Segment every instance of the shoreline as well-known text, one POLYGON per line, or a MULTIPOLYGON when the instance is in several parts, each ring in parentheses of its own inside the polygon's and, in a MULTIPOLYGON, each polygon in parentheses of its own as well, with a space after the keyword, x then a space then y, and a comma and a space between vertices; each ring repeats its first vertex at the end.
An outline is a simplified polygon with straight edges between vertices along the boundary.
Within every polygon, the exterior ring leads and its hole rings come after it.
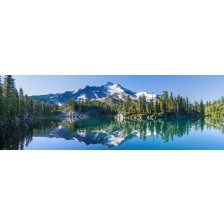
POLYGON ((10 125, 15 124, 17 125, 21 123, 32 124, 36 122, 34 121, 41 120, 57 120, 59 121, 64 120, 68 120, 70 119, 76 121, 86 120, 92 118, 106 118, 113 118, 119 121, 127 120, 134 121, 146 121, 164 119, 174 119, 193 118, 198 118, 213 117, 217 117, 221 118, 220 116, 210 115, 187 115, 169 116, 161 115, 153 116, 141 115, 137 116, 133 116, 127 115, 129 116, 113 115, 109 115, 111 114, 105 115, 97 115, 95 114, 91 116, 90 114, 90 116, 86 114, 81 114, 83 115, 75 117, 71 116, 62 116, 58 115, 52 116, 45 116, 47 117, 42 116, 34 117, 31 119, 24 119, 22 120, 20 119, 8 122, 4 121, 0 122, 0 125, 10 125))
POLYGON ((195 114, 189 115, 170 115, 166 114, 156 115, 123 115, 122 113, 118 113, 118 115, 114 117, 120 121, 125 120, 148 120, 165 119, 171 119, 188 118, 198 118, 209 117, 213 117, 214 115, 195 114))

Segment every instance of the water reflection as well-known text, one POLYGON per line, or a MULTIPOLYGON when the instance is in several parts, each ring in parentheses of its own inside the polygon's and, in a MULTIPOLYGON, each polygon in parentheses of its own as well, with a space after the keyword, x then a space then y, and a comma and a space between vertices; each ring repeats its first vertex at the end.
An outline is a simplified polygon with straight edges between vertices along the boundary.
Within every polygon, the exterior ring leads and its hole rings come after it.
POLYGON ((192 130, 202 132, 205 128, 210 129, 214 128, 219 130, 223 135, 224 133, 223 119, 213 117, 211 118, 205 118, 201 119, 197 118, 191 119, 175 119, 144 121, 127 121, 119 122, 113 119, 91 119, 78 122, 64 121, 40 120, 37 121, 33 124, 26 124, 1 126, 0 131, 0 149, 23 149, 31 143, 34 137, 61 138, 68 140, 72 140, 81 142, 87 145, 96 144, 104 145, 108 148, 111 148, 115 146, 119 146, 123 143, 137 137, 142 141, 146 141, 149 136, 153 139, 159 136, 163 141, 164 144, 170 141, 174 141, 174 137, 180 138, 185 135, 189 135, 192 130))

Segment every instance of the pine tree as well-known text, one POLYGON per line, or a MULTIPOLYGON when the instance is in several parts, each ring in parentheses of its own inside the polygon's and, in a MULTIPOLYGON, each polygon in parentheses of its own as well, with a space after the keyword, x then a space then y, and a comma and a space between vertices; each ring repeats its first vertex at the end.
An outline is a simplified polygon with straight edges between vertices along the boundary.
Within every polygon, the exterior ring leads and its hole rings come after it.
MULTIPOLYGON (((52 107, 49 101, 48 100, 45 106, 45 111, 46 109, 45 113, 48 115, 50 115, 52 112, 52 107)), ((84 101, 84 103, 85 103, 85 102, 84 101)))
POLYGON ((186 99, 186 107, 185 111, 186 109, 186 114, 190 113, 189 112, 189 100, 187 96, 186 99))
POLYGON ((15 103, 13 103, 15 106, 15 113, 14 111, 15 115, 14 113, 14 117, 17 116, 18 116, 19 104, 19 97, 17 89, 15 87, 14 91, 14 95, 13 102, 15 103))
POLYGON ((4 104, 3 92, 2 85, 2 80, 0 75, 0 120, 4 120, 5 111, 3 110, 5 109, 4 104))
POLYGON ((145 113, 146 113, 146 97, 144 93, 142 96, 142 112, 145 113))
POLYGON ((177 100, 176 104, 177 102, 177 114, 183 114, 185 110, 182 96, 178 95, 177 98, 176 102, 177 100))
POLYGON ((132 101, 129 95, 127 96, 126 105, 126 112, 130 112, 131 108, 132 101))
POLYGON ((19 108, 18 115, 20 118, 24 118, 26 109, 25 104, 25 102, 22 88, 20 88, 19 93, 19 108))
POLYGON ((195 100, 194 106, 194 110, 197 114, 199 111, 198 106, 198 102, 196 101, 195 100))
POLYGON ((147 105, 147 112, 150 116, 153 112, 153 99, 151 99, 147 105))
POLYGON ((173 96, 173 93, 171 92, 169 100, 169 105, 168 109, 170 113, 174 113, 175 111, 175 104, 173 96))
POLYGON ((199 106, 199 112, 200 114, 204 114, 204 105, 202 100, 201 99, 199 106))
POLYGON ((18 95, 17 91, 15 87, 15 83, 14 80, 11 75, 7 75, 4 79, 3 90, 3 95, 5 103, 6 120, 10 121, 13 120, 14 120, 18 110, 18 95))
POLYGON ((134 114, 136 113, 136 108, 135 104, 132 104, 131 107, 131 113, 135 113, 134 114))
POLYGON ((168 110, 169 102, 169 100, 168 91, 163 91, 164 95, 164 99, 166 107, 166 112, 168 110))
POLYGON ((126 104, 125 102, 122 106, 122 110, 126 115, 127 110, 126 112, 126 104))
POLYGON ((4 120, 5 111, 3 110, 5 109, 4 104, 3 91, 1 77, 0 75, 0 121, 3 120, 4 120))
POLYGON ((126 101, 123 105, 122 107, 122 111, 126 113, 126 114, 129 113, 130 113, 131 109, 132 101, 129 95, 128 95, 126 99, 126 101))
POLYGON ((165 101, 163 97, 161 97, 160 102, 160 109, 162 113, 166 113, 166 105, 165 101))
POLYGON ((159 113, 159 107, 160 107, 157 95, 155 98, 154 107, 154 112, 155 114, 159 113))
POLYGON ((25 105, 26 111, 25 116, 27 119, 28 115, 28 97, 26 93, 25 98, 25 105))
POLYGON ((31 117, 33 114, 33 102, 31 98, 29 97, 27 97, 27 109, 28 117, 31 117))
POLYGON ((75 101, 76 100, 72 99, 68 102, 68 107, 73 113, 75 110, 75 101))
POLYGON ((45 115, 45 103, 43 102, 41 102, 41 114, 44 115, 45 115))
POLYGON ((30 100, 30 114, 33 118, 34 112, 34 102, 31 98, 30 100))
POLYGON ((137 102, 137 107, 138 113, 140 113, 141 115, 142 111, 142 98, 143 97, 139 96, 138 103, 137 102))
POLYGON ((168 95, 167 91, 164 91, 164 92, 161 97, 160 100, 160 109, 162 113, 166 114, 167 113, 168 105, 168 95))

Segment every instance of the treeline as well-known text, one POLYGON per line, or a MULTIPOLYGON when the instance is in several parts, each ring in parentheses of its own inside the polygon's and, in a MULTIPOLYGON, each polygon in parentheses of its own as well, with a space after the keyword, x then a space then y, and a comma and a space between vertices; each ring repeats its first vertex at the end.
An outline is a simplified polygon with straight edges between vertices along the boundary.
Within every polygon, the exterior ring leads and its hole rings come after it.
POLYGON ((199 102, 196 101, 192 104, 187 97, 185 98, 179 95, 175 98, 171 92, 170 96, 167 91, 163 91, 165 92, 158 98, 151 99, 148 103, 145 95, 139 96, 138 100, 134 100, 128 95, 125 102, 119 102, 119 104, 115 104, 109 105, 106 103, 98 101, 91 101, 87 100, 83 101, 76 101, 73 99, 70 100, 67 106, 72 112, 78 111, 83 113, 88 112, 93 112, 105 114, 116 114, 121 111, 125 115, 159 115, 164 114, 171 115, 175 114, 176 115, 187 115, 192 114, 190 115, 205 114, 205 106, 202 100, 199 102))
POLYGON ((26 95, 25 96, 21 87, 18 92, 15 86, 15 81, 12 77, 11 75, 6 75, 2 84, 1 75, 0 78, 0 121, 4 121, 8 122, 13 121, 20 119, 20 120, 27 119, 31 119, 35 116, 49 115, 53 115, 57 113, 58 107, 57 105, 53 105, 48 102, 46 103, 37 101, 33 101, 31 98, 26 95))
POLYGON ((217 116, 224 116, 224 98, 222 95, 221 99, 214 101, 211 103, 211 101, 207 101, 205 105, 205 113, 206 115, 217 116))
POLYGON ((199 102, 195 101, 194 103, 191 103, 187 97, 186 98, 179 95, 176 97, 174 97, 172 91, 170 95, 169 95, 167 91, 166 92, 165 90, 158 100, 157 96, 153 99, 152 99, 148 102, 146 101, 146 97, 145 95, 139 96, 137 103, 135 102, 128 96, 121 109, 121 112, 125 114, 126 115, 159 115, 163 114, 172 115, 183 115, 204 114, 205 109, 204 104, 202 100, 199 102))
POLYGON ((82 101, 76 101, 73 99, 71 99, 68 104, 67 107, 71 110, 69 111, 75 112, 79 112, 86 113, 86 112, 104 114, 116 114, 119 108, 119 105, 115 105, 111 106, 106 103, 98 101, 92 101, 88 100, 82 101))
POLYGON ((82 101, 76 101, 73 99, 70 100, 67 106, 72 112, 78 111, 83 113, 88 112, 106 114, 111 114, 115 115, 119 112, 121 112, 125 115, 147 115, 151 116, 158 115, 166 115, 170 116, 174 115, 176 116, 181 115, 185 116, 190 115, 207 115, 224 116, 224 97, 221 97, 221 99, 213 102, 207 101, 205 105, 202 100, 198 101, 191 102, 187 97, 183 97, 179 95, 176 97, 174 97, 172 91, 170 94, 165 90, 162 95, 158 99, 157 95, 154 99, 151 99, 148 103, 145 95, 139 96, 138 100, 133 99, 128 95, 125 102, 117 101, 120 103, 109 105, 106 103, 98 101, 92 101, 88 100, 82 101))

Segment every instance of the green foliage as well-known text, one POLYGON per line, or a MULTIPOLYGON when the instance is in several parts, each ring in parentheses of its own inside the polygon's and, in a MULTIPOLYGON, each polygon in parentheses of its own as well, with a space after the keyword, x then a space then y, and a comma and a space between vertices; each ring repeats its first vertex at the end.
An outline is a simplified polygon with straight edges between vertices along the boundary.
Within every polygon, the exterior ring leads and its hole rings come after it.
POLYGON ((77 111, 78 112, 86 113, 86 112, 102 114, 116 114, 120 109, 119 105, 117 104, 108 105, 108 104, 103 102, 97 101, 92 101, 88 100, 82 101, 78 101, 78 102, 73 99, 71 99, 68 103, 66 107, 67 108, 71 111, 73 112, 77 111))
POLYGON ((142 96, 141 107, 142 113, 146 113, 146 97, 144 93, 142 96))
POLYGON ((137 112, 140 113, 142 112, 142 98, 140 95, 138 100, 137 107, 137 112))
MULTIPOLYGON (((169 97, 168 91, 164 91, 162 95, 161 95, 158 100, 157 96, 153 99, 152 99, 148 102, 146 102, 146 98, 144 94, 141 97, 140 95, 136 104, 135 102, 128 99, 131 97, 127 97, 127 99, 125 103, 124 103, 122 107, 122 111, 124 115, 136 116, 147 115, 151 116, 154 115, 161 115, 161 114, 170 116, 172 115, 176 116, 181 115, 185 116, 186 115, 201 115, 205 114, 205 107, 202 100, 200 103, 196 102, 194 104, 190 103, 188 98, 187 97, 185 98, 179 95, 176 97, 174 97, 172 91, 169 97)), ((224 97, 223 100, 224 102, 224 97)))
POLYGON ((3 90, 3 96, 5 104, 4 111, 5 111, 4 115, 4 119, 8 121, 9 121, 15 117, 17 113, 18 107, 18 95, 17 91, 15 87, 15 83, 14 80, 11 75, 7 75, 4 79, 3 90))
POLYGON ((37 116, 44 116, 48 115, 49 116, 57 114, 58 107, 59 106, 50 104, 49 102, 45 103, 44 102, 40 103, 39 101, 34 101, 29 97, 26 94, 25 97, 22 88, 19 89, 19 95, 15 86, 15 82, 11 75, 7 75, 6 77, 5 75, 3 86, 1 80, 1 76, 0 79, 0 121, 5 121, 9 122, 14 121, 17 119, 21 119, 21 120, 34 118, 32 117, 37 116))
POLYGON ((24 97, 22 88, 20 88, 19 93, 19 110, 18 115, 21 119, 22 118, 25 116, 26 110, 26 103, 24 97))
POLYGON ((204 110, 206 115, 222 117, 224 116, 224 97, 221 97, 221 99, 214 101, 211 103, 211 101, 207 101, 204 107, 204 110))
POLYGON ((130 113, 133 108, 134 111, 134 108, 132 106, 132 101, 129 95, 128 94, 126 101, 127 102, 124 102, 122 109, 125 113, 130 113))
POLYGON ((1 120, 5 116, 4 112, 5 114, 5 107, 3 95, 3 91, 1 79, 1 75, 0 78, 0 122, 1 120))

